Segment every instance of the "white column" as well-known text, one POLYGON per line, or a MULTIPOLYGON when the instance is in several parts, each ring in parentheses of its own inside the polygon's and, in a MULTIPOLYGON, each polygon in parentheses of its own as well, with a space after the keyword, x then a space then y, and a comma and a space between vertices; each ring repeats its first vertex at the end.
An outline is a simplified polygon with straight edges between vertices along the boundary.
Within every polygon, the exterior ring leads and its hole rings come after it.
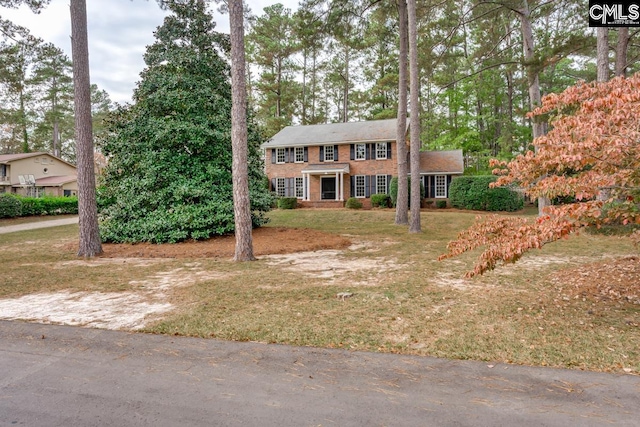
POLYGON ((340 201, 344 201, 344 173, 342 172, 340 172, 339 187, 339 199, 340 201))
POLYGON ((339 200, 339 173, 336 173, 335 179, 336 181, 336 190, 335 199, 336 201, 339 200))
POLYGON ((308 173, 304 175, 306 175, 306 200, 309 201, 310 201, 310 176, 312 176, 308 173))

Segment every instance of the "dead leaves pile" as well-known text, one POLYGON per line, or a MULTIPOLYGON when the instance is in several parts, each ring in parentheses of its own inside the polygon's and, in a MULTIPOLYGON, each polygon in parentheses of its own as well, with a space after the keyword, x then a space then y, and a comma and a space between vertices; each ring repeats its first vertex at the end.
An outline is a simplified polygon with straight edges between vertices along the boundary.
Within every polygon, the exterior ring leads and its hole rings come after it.
POLYGON ((578 299, 597 303, 632 304, 640 304, 640 257, 626 257, 619 259, 586 265, 576 268, 559 271, 551 279, 560 293, 563 300, 567 301, 578 299))

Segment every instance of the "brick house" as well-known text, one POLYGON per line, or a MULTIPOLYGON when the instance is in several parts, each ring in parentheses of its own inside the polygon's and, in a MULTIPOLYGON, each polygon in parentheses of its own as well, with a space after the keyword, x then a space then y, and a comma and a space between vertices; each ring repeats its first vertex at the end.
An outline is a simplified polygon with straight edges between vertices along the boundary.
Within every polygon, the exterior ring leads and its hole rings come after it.
POLYGON ((59 158, 47 153, 39 152, 28 153, 8 154, 0 155, 0 193, 6 192, 19 194, 27 196, 38 197, 43 195, 64 196, 76 195, 78 190, 77 183, 77 171, 75 166, 59 158))
MULTIPOLYGON (((266 172, 272 190, 282 197, 297 197, 300 205, 306 207, 342 207, 346 199, 353 197, 360 199, 365 207, 370 207, 370 197, 374 194, 388 194, 391 178, 397 175, 396 144, 396 119, 286 127, 261 146, 265 151, 266 172)), ((461 149, 454 152, 437 152, 421 153, 421 173, 424 184, 433 185, 432 198, 447 198, 449 185, 453 176, 463 173, 461 149), (445 159, 440 153, 446 153, 445 159), (423 162, 422 154, 426 154, 423 162)))

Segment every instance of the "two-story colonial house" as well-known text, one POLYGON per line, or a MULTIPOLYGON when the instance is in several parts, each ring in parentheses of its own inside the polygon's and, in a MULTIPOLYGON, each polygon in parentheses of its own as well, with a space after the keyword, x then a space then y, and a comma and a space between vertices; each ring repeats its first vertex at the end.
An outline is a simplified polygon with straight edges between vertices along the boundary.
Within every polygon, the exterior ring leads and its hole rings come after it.
MULTIPOLYGON (((298 197, 301 206, 324 207, 342 207, 346 199, 353 197, 361 199, 365 207, 370 207, 370 197, 374 194, 388 194, 391 178, 397 175, 396 143, 397 119, 285 127, 264 144, 266 171, 272 190, 282 197, 298 197)), ((453 152, 430 152, 429 158, 421 159, 421 165, 427 169, 421 172, 426 189, 430 184, 435 198, 448 198, 448 187, 452 176, 462 174, 462 151, 453 152), (446 153, 445 159, 438 153, 446 153)))
POLYGON ((47 153, 39 152, 28 153, 8 154, 0 155, 0 192, 15 193, 27 196, 38 197, 46 194, 57 196, 69 196, 77 194, 77 171, 75 166, 59 158, 47 153))

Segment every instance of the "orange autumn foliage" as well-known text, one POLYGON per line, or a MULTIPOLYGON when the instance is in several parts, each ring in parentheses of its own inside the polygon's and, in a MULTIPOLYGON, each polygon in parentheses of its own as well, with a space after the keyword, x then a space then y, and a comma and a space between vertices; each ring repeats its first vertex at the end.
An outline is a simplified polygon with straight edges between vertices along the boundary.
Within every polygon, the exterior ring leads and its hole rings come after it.
MULTIPOLYGON (((447 252, 438 259, 449 258, 480 247, 484 248, 473 270, 467 273, 468 277, 493 269, 501 262, 515 262, 527 251, 568 236, 573 232, 587 225, 598 226, 610 223, 640 223, 640 73, 628 78, 619 77, 604 83, 580 83, 559 94, 551 94, 544 97, 541 106, 530 113, 529 117, 549 115, 550 130, 547 134, 532 141, 537 150, 519 156, 509 163, 493 161, 494 173, 500 176, 493 186, 519 185, 531 198, 546 197, 551 198, 570 197, 576 202, 546 207, 544 214, 533 220, 515 217, 493 216, 483 220, 479 219, 473 226, 459 234, 456 240, 449 243, 447 252)), ((632 237, 640 241, 640 233, 636 232, 632 237)))

